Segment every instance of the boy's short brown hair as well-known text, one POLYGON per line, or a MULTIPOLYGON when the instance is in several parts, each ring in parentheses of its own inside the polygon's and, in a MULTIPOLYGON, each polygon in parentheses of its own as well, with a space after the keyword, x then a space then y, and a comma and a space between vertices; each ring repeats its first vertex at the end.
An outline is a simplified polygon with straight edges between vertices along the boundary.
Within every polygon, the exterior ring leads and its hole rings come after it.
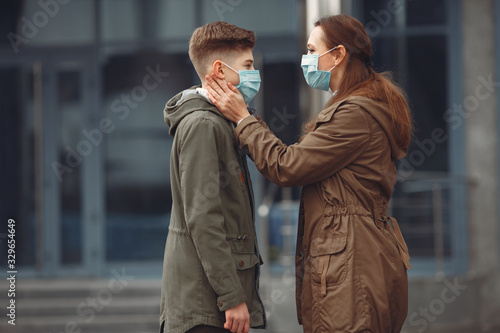
POLYGON ((194 31, 189 43, 189 56, 197 72, 200 77, 204 76, 207 72, 210 61, 215 61, 221 54, 228 55, 233 52, 242 50, 251 49, 255 46, 255 36, 254 32, 236 26, 222 21, 209 23, 199 27, 194 31))

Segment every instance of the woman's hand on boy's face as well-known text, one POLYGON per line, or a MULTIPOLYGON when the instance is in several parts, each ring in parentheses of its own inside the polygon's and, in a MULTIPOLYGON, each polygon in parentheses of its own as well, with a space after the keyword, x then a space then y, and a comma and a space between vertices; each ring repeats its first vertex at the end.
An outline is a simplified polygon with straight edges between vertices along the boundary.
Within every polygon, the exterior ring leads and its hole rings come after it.
POLYGON ((207 75, 205 78, 207 82, 208 97, 212 102, 226 118, 237 124, 240 120, 249 115, 247 108, 242 95, 234 85, 229 82, 229 84, 213 75, 209 76, 207 75))

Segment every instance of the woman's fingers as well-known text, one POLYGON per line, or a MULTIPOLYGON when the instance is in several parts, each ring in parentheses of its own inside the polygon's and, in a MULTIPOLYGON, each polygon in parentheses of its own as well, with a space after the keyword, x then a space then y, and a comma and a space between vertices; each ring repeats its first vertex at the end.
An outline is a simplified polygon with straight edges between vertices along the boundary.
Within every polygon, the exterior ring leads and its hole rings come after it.
POLYGON ((208 97, 213 104, 219 109, 221 109, 223 102, 223 100, 226 96, 227 98, 226 94, 221 88, 218 83, 214 81, 211 77, 207 76, 206 77, 207 83, 208 83, 206 87, 208 93, 208 97))
POLYGON ((249 115, 246 104, 242 95, 234 85, 226 82, 215 77, 207 75, 205 78, 207 83, 206 88, 208 93, 207 95, 209 99, 225 117, 231 121, 236 123, 241 119, 248 115, 249 115))
POLYGON ((206 75, 205 78, 208 84, 207 86, 207 90, 215 97, 220 95, 222 92, 222 90, 218 83, 219 82, 214 81, 210 76, 206 75))
POLYGON ((225 93, 227 93, 228 92, 227 83, 225 80, 221 79, 219 79, 216 75, 212 74, 208 77, 211 79, 216 83, 217 83, 218 87, 225 93))
POLYGON ((219 109, 220 105, 218 100, 214 97, 215 96, 211 94, 209 90, 207 94, 207 95, 210 101, 219 109))
POLYGON ((219 95, 228 94, 229 90, 225 81, 218 78, 212 74, 213 75, 206 75, 205 78, 207 82, 209 87, 211 88, 219 95))
POLYGON ((228 82, 227 85, 228 88, 234 92, 237 93, 239 92, 237 88, 230 82, 228 82))

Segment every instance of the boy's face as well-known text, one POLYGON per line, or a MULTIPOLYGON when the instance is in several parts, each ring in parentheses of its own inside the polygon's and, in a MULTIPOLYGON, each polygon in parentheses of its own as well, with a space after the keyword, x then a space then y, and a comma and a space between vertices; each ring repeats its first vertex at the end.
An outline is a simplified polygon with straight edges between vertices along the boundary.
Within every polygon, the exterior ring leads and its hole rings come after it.
MULTIPOLYGON (((236 71, 245 70, 254 70, 254 60, 252 52, 252 49, 246 49, 248 50, 243 50, 236 53, 233 59, 229 59, 229 61, 223 61, 230 66, 236 71)), ((234 85, 239 85, 239 74, 228 67, 223 63, 221 63, 221 69, 224 75, 224 79, 229 82, 230 82, 234 85)))

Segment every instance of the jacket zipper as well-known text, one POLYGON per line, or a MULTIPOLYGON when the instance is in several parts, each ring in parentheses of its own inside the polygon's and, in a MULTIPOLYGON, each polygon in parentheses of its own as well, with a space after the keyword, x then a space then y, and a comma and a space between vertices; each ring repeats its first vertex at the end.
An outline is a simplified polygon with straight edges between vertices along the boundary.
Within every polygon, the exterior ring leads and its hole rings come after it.
POLYGON ((243 168, 243 173, 245 184, 245 185, 249 199, 253 222, 255 223, 254 208, 253 206, 254 204, 251 191, 250 192, 249 185, 248 174, 249 174, 247 162, 246 155, 243 151, 239 150, 240 152, 240 158, 242 162, 243 168))

